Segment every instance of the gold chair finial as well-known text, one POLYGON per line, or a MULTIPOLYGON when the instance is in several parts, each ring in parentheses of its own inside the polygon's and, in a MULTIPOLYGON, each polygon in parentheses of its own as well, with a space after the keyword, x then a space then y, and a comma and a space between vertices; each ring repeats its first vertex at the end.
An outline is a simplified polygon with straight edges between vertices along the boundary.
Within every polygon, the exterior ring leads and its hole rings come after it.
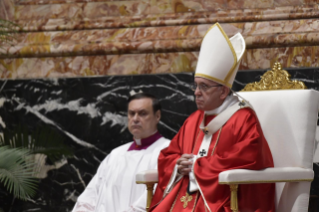
POLYGON ((286 70, 282 70, 282 65, 278 62, 276 62, 273 66, 272 70, 268 70, 262 77, 261 75, 261 80, 258 82, 249 83, 240 91, 253 91, 270 90, 291 89, 305 89, 307 88, 303 82, 295 80, 291 80, 290 78, 291 76, 286 70))

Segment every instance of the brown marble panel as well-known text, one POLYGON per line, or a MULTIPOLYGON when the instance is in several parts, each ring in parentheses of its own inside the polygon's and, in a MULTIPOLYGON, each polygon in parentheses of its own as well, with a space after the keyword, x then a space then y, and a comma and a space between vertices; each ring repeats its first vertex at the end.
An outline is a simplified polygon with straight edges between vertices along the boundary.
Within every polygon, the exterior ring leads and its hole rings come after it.
MULTIPOLYGON (((46 32, 41 32, 19 33, 17 39, 20 46, 27 45, 62 44, 71 44, 69 45, 82 44, 104 43, 113 42, 125 42, 146 41, 169 40, 192 39, 197 38, 201 38, 205 34, 207 30, 211 25, 190 25, 192 26, 162 27, 134 28, 113 29, 97 30, 62 31, 46 32)), ((237 28, 231 25, 225 25, 226 31, 229 33, 235 33, 237 28)))
POLYGON ((303 0, 274 0, 274 6, 278 7, 283 6, 295 6, 304 4, 306 2, 303 0))
MULTIPOLYGON (((100 56, 86 56, 64 57, 27 58, 22 58, 0 59, 0 78, 11 78, 15 79, 22 78, 42 78, 65 77, 95 76, 104 75, 150 74, 153 73, 168 73, 191 72, 195 71, 198 55, 198 51, 192 52, 174 52, 158 53, 136 54, 127 54, 100 56)), ((319 46, 303 46, 299 47, 268 48, 256 49, 248 49, 243 57, 239 70, 246 70, 267 69, 275 62, 280 61, 284 68, 289 67, 319 67, 319 46)))
MULTIPOLYGON (((201 39, 212 24, 204 24, 200 25, 193 25, 158 27, 113 29, 97 30, 63 31, 47 32, 32 32, 25 34, 21 33, 18 39, 19 44, 11 48, 7 51, 11 56, 18 57, 65 55, 67 56, 76 55, 108 54, 129 53, 167 52, 191 51, 199 49, 201 39)), ((308 19, 304 20, 279 21, 265 22, 221 24, 227 35, 231 36, 238 32, 242 33, 246 40, 247 48, 256 48, 275 47, 292 46, 315 45, 319 44, 319 39, 318 35, 319 27, 319 21, 316 19, 308 19)))
POLYGON ((155 41, 125 42, 117 42, 96 44, 60 44, 56 45, 52 44, 34 45, 16 46, 5 49, 5 52, 0 52, 0 57, 41 57, 64 56, 87 55, 97 55, 120 54, 126 53, 135 54, 157 52, 170 52, 191 51, 198 50, 202 39, 194 39, 192 40, 165 40, 155 41))
POLYGON ((118 55, 112 56, 112 58, 110 62, 109 68, 104 71, 107 72, 107 75, 117 75, 138 74, 143 74, 148 73, 147 68, 148 62, 148 58, 147 54, 134 54, 130 55, 118 55))
POLYGON ((223 10, 229 9, 227 7, 227 0, 217 0, 213 1, 209 0, 204 0, 205 6, 206 9, 210 11, 214 11, 223 10))
POLYGON ((246 70, 253 69, 265 69, 270 67, 270 65, 277 61, 281 63, 283 67, 315 67, 319 66, 319 61, 315 58, 317 58, 319 50, 319 46, 302 46, 298 47, 291 47, 275 48, 253 49, 247 49, 247 58, 248 64, 246 70))
POLYGON ((273 57, 273 53, 272 49, 268 48, 264 49, 254 49, 246 50, 247 59, 246 61, 247 65, 246 63, 247 70, 252 69, 262 69, 262 67, 266 67, 269 68, 272 63, 273 57))
MULTIPOLYGON (((18 45, 8 48, 5 53, 9 54, 10 57, 60 56, 83 55, 91 55, 133 53, 169 52, 198 51, 202 38, 212 24, 204 24, 202 25, 174 26, 162 27, 134 28, 99 30, 91 30, 52 32, 43 32, 22 34, 18 39, 18 45)), ((290 46, 319 45, 319 20, 308 19, 306 20, 278 21, 270 22, 239 23, 227 24, 221 24, 227 35, 231 36, 240 31, 245 37, 247 48, 285 47, 290 46)))
POLYGON ((319 0, 304 0, 304 3, 307 5, 315 5, 319 3, 319 0))
MULTIPOLYGON (((99 2, 116 1, 131 1, 129 0, 15 0, 15 4, 18 5, 33 5, 56 4, 61 4, 78 3, 82 3, 95 2, 99 2)), ((131 0, 133 1, 135 0, 131 0)))
POLYGON ((177 53, 169 53, 149 54, 148 58, 149 60, 148 67, 148 73, 169 73, 188 72, 192 72, 195 70, 197 62, 198 56, 198 52, 181 52, 177 53))
POLYGON ((274 5, 274 0, 257 0, 256 3, 256 8, 272 8, 274 5))
POLYGON ((83 18, 83 10, 82 8, 84 5, 80 3, 78 4, 64 4, 42 5, 29 5, 17 6, 15 12, 15 19, 18 20, 27 20, 44 19, 67 18, 65 19, 72 18, 83 18))
POLYGON ((252 8, 256 8, 257 3, 255 3, 259 0, 228 0, 227 7, 229 9, 241 9, 252 8))
POLYGON ((261 35, 268 34, 289 33, 295 33, 310 32, 314 32, 319 31, 319 20, 317 19, 306 19, 302 20, 298 20, 278 21, 260 22, 246 23, 245 25, 245 29, 243 32, 244 35, 261 35))
MULTIPOLYGON (((99 2, 122 1, 131 1, 129 0, 14 0, 15 4, 20 5, 28 5, 59 4, 78 3, 99 2)), ((265 8, 272 7, 273 5, 274 0, 257 0, 253 3, 252 0, 239 0, 238 5, 239 5, 243 6, 239 8, 265 8)), ((231 2, 230 5, 234 5, 238 3, 232 0, 217 0, 211 1, 207 0, 203 0, 203 1, 205 1, 206 10, 208 5, 210 6, 210 10, 227 9, 227 2, 231 2)), ((294 5, 312 5, 318 3, 318 0, 276 0, 278 5, 284 5, 284 6, 293 4, 294 5)))
POLYGON ((198 55, 198 52, 179 52, 181 53, 136 54, 97 56, 56 57, 36 58, 24 58, 4 59, 0 59, 0 78, 42 78, 88 76, 109 75, 143 74, 154 73, 167 73, 190 72, 194 71, 198 55))
MULTIPOLYGON (((135 1, 137 0, 133 1, 121 1, 93 3, 89 3, 84 7, 83 16, 86 18, 94 18, 110 16, 128 16, 139 15, 148 14, 149 12, 149 5, 148 0, 143 0, 135 1)), ((121 22, 121 18, 116 21, 121 22)))
POLYGON ((106 71, 109 67, 113 56, 84 57, 79 56, 71 58, 70 57, 38 58, 26 58, 4 59, 0 60, 0 74, 1 78, 29 78, 64 77, 87 76, 106 75, 106 71))
POLYGON ((14 16, 14 2, 11 0, 0 0, 0 18, 2 19, 9 20, 13 20, 14 16))
POLYGON ((311 63, 309 67, 314 67, 319 66, 319 48, 313 47, 310 49, 312 50, 311 53, 313 54, 310 54, 310 63, 311 63))
POLYGON ((150 0, 150 14, 157 14, 174 13, 174 7, 172 5, 171 0, 150 0))
MULTIPOLYGON (((225 23, 246 22, 246 23, 262 21, 264 22, 282 19, 286 20, 293 19, 304 19, 319 18, 319 5, 312 5, 314 6, 290 7, 284 7, 268 9, 253 9, 213 11, 206 12, 174 13, 168 8, 161 8, 167 12, 171 11, 171 13, 159 13, 162 11, 158 11, 159 14, 154 14, 127 16, 121 16, 120 22, 118 18, 119 17, 109 16, 94 18, 83 18, 70 17, 73 19, 67 18, 54 18, 48 19, 44 17, 40 19, 19 19, 20 25, 24 26, 24 30, 29 31, 40 31, 67 30, 92 29, 119 28, 134 27, 144 27, 167 26, 210 24, 217 22, 225 23)), ((80 10, 77 16, 82 17, 83 14, 80 10)), ((41 10, 42 6, 37 9, 41 10)), ((44 7, 45 9, 49 9, 48 7, 44 7)))
MULTIPOLYGON (((18 20, 25 20, 48 19, 80 19, 83 21, 83 18, 87 18, 92 19, 101 17, 114 16, 131 16, 135 15, 148 14, 149 8, 148 0, 136 1, 123 1, 101 2, 97 2, 65 4, 39 5, 21 5, 16 7, 15 18, 18 20)), ((117 19, 117 22, 121 22, 121 21, 117 19)))
POLYGON ((230 9, 230 10, 235 9, 248 9, 271 8, 275 6, 291 6, 306 5, 306 4, 313 5, 313 3, 309 2, 305 4, 305 3, 304 0, 216 0, 212 1, 208 0, 202 0, 202 7, 195 6, 198 2, 193 1, 179 0, 163 0, 159 1, 159 5, 156 4, 158 1, 152 0, 152 8, 151 13, 155 12, 156 13, 182 12, 205 11, 214 11, 230 9))
POLYGON ((207 11, 206 4, 205 0, 156 0, 151 0, 150 3, 151 5, 150 14, 165 13, 185 13, 198 12, 207 11))

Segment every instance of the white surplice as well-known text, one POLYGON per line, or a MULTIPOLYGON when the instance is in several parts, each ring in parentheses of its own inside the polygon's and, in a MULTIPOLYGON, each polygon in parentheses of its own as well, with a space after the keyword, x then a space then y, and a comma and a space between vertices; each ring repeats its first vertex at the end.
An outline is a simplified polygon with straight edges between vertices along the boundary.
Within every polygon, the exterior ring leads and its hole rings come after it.
POLYGON ((126 151, 131 147, 132 142, 123 145, 113 150, 103 161, 100 165, 96 174, 90 182, 83 193, 79 196, 76 204, 72 212, 123 212, 136 211, 140 212, 145 211, 146 203, 146 188, 144 184, 135 184, 135 177, 138 172, 150 169, 156 169, 158 156, 161 150, 169 145, 170 140, 161 137, 146 149, 126 151))

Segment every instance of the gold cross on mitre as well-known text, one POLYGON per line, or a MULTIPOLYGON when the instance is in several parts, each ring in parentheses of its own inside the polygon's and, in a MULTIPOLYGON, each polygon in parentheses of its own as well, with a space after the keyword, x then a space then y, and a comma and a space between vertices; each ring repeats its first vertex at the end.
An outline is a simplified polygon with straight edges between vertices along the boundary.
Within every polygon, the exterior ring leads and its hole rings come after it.
POLYGON ((180 198, 181 202, 185 203, 183 204, 183 208, 186 208, 188 204, 188 202, 189 202, 194 198, 191 196, 186 192, 186 195, 182 197, 181 196, 181 200, 180 198))

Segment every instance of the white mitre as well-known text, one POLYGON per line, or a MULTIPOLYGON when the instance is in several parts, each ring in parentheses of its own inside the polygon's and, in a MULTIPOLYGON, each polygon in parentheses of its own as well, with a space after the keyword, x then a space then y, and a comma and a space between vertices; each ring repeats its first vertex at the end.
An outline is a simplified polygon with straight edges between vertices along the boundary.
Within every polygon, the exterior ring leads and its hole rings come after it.
POLYGON ((220 23, 216 23, 209 29, 203 39, 201 46, 197 65, 195 73, 195 77, 200 77, 208 79, 231 88, 239 66, 242 57, 245 51, 246 46, 245 41, 242 35, 238 33, 229 39, 228 37, 219 24, 220 23))

